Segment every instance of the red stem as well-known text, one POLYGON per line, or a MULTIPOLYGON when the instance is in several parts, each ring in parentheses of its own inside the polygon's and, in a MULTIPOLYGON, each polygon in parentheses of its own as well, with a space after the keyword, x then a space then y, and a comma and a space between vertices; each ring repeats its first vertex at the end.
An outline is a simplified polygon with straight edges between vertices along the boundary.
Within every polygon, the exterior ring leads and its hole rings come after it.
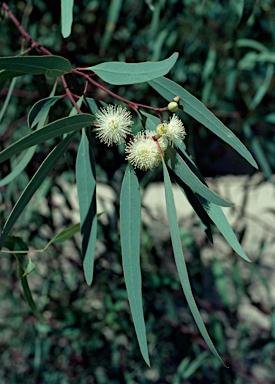
POLYGON ((32 46, 38 49, 42 52, 47 55, 52 55, 52 53, 45 48, 40 45, 32 39, 32 38, 25 30, 18 20, 14 15, 5 2, 2 3, 2 8, 7 12, 10 18, 13 22, 17 28, 20 32, 22 36, 32 44, 32 46))
MULTIPOLYGON (((91 75, 88 75, 76 69, 70 71, 81 76, 85 78, 87 82, 91 83, 94 87, 101 89, 105 92, 117 99, 122 101, 126 104, 132 109, 137 110, 140 108, 148 109, 156 112, 161 122, 162 122, 161 112, 167 111, 167 107, 161 108, 156 108, 146 105, 138 103, 135 103, 122 97, 115 93, 111 91, 91 78, 91 75)), ((10 18, 15 25, 18 29, 23 37, 25 39, 30 42, 31 46, 24 52, 26 53, 30 51, 31 49, 36 48, 42 52, 46 55, 52 55, 52 53, 48 50, 39 44, 28 34, 5 2, 3 2, 2 7, 8 14, 10 18)), ((69 98, 73 105, 79 113, 82 113, 81 109, 77 105, 71 92, 68 86, 64 76, 61 76, 61 79, 66 92, 67 97, 69 98)), ((85 86, 85 91, 87 88, 87 83, 85 86)))
POLYGON ((139 108, 143 108, 152 110, 156 112, 161 121, 162 121, 162 116, 161 118, 160 112, 166 111, 168 107, 160 108, 154 108, 154 107, 138 103, 135 103, 122 97, 115 93, 111 91, 91 78, 90 75, 88 75, 82 72, 77 70, 73 70, 72 72, 73 72, 85 78, 85 79, 96 87, 101 89, 105 92, 117 99, 122 101, 126 104, 131 108, 136 110, 139 108))

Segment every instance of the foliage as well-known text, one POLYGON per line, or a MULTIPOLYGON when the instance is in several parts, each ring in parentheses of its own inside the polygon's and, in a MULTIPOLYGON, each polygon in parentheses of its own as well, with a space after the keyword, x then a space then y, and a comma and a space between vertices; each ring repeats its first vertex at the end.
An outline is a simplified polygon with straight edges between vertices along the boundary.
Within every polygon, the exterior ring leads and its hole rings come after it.
MULTIPOLYGON (((45 37, 37 39, 35 30, 31 41, 24 30, 19 30, 43 56, 33 56, 29 48, 25 53, 32 55, 0 58, 1 81, 13 78, 7 100, 10 98, 15 79, 28 79, 29 86, 33 88, 32 77, 20 77, 24 74, 36 75, 38 88, 45 89, 41 94, 43 98, 33 105, 28 115, 28 121, 31 132, 15 132, 12 138, 13 144, 7 144, 0 156, 5 171, 7 184, 14 185, 13 177, 17 177, 24 192, 12 198, 16 202, 3 228, 1 243, 15 255, 19 255, 17 246, 21 244, 22 253, 26 255, 26 246, 8 235, 18 220, 17 228, 22 228, 23 210, 48 174, 52 174, 56 161, 61 161, 60 174, 66 167, 62 158, 65 152, 80 141, 77 154, 75 148, 70 157, 71 164, 76 163, 76 177, 79 201, 84 274, 88 285, 92 283, 96 232, 104 231, 95 209, 96 187, 96 173, 116 188, 122 183, 120 199, 120 223, 123 271, 135 329, 142 354, 148 365, 149 360, 141 301, 141 279, 139 262, 140 220, 141 201, 139 195, 139 184, 146 187, 147 183, 143 174, 128 165, 123 179, 121 169, 117 171, 118 165, 123 164, 123 147, 108 150, 91 135, 91 130, 82 128, 95 125, 94 116, 110 94, 112 104, 117 99, 125 103, 136 112, 135 133, 142 129, 153 130, 169 116, 163 98, 170 102, 177 99, 180 109, 178 113, 182 118, 189 114, 193 121, 188 127, 188 137, 195 120, 203 125, 241 154, 251 165, 256 166, 254 159, 236 136, 201 103, 184 88, 163 76, 174 66, 171 76, 178 82, 183 81, 181 67, 188 56, 182 55, 176 64, 177 54, 170 52, 181 31, 174 23, 180 24, 180 20, 171 21, 153 46, 157 31, 178 4, 172 1, 164 17, 160 17, 166 2, 159 1, 153 13, 150 28, 146 32, 150 38, 145 40, 140 27, 141 40, 131 44, 132 50, 138 44, 146 46, 153 62, 139 63, 121 63, 129 54, 133 62, 146 60, 148 55, 141 56, 142 50, 136 50, 138 58, 126 45, 123 53, 112 56, 120 62, 111 60, 113 48, 110 41, 117 36, 123 40, 123 32, 118 28, 115 36, 110 33, 108 22, 116 23, 127 11, 128 34, 133 31, 134 22, 129 9, 120 8, 122 2, 113 1, 109 8, 108 20, 103 38, 97 41, 95 30, 93 39, 96 44, 92 53, 85 52, 77 59, 71 58, 68 48, 66 58, 55 55, 50 57, 50 52, 44 47, 45 37), (39 159, 46 157, 26 184, 25 170, 34 155, 33 146, 43 143, 43 149, 39 154, 39 159), (151 94, 152 88, 156 90, 163 99, 140 96, 146 88, 151 94), (26 149, 26 153, 21 159, 25 167, 19 161, 15 166, 12 156, 26 149), (95 74, 106 82, 120 87, 107 87, 93 78, 95 74), (85 64, 84 68, 72 69, 81 61, 85 64), (159 61, 160 52, 170 58, 159 61), (58 76, 51 91, 45 92, 58 76), (139 96, 143 104, 135 102, 139 96), (133 89, 123 86, 133 84, 133 89), (147 114, 145 109, 157 114, 147 114), (142 82, 148 82, 150 89, 142 82), (93 98, 89 97, 92 89, 93 98), (102 89, 106 94, 101 96, 102 89), (79 140, 79 129, 82 133, 79 140)), ((191 289, 182 253, 180 235, 176 221, 170 177, 179 185, 201 220, 207 236, 212 239, 211 220, 215 223, 234 250, 245 259, 249 260, 219 207, 232 205, 207 187, 190 154, 196 155, 192 147, 193 134, 188 140, 191 145, 189 152, 181 142, 167 148, 163 162, 168 215, 172 240, 178 271, 189 306, 205 341, 214 354, 218 356, 199 314, 191 289)), ((202 100, 213 108, 219 107, 219 93, 210 94, 215 81, 219 79, 217 61, 225 59, 216 47, 210 48, 202 76, 204 83, 202 100)), ((253 96, 245 94, 245 108, 253 112, 268 91, 273 68, 271 52, 267 49, 267 54, 253 59, 264 63, 267 69, 264 86, 253 96)), ((244 133, 254 149, 257 159, 269 178, 272 171, 262 148, 251 133, 251 114, 244 122, 244 133)), ((184 358, 173 381, 186 378, 193 374, 210 354, 197 353, 195 348, 192 362, 184 358)), ((26 296, 32 309, 37 312, 27 284, 27 276, 34 266, 28 251, 29 261, 25 274, 17 257, 21 279, 26 296)), ((81 11, 86 7, 94 12, 100 6, 96 1, 87 5, 83 2, 75 13, 75 24, 84 28, 85 22, 78 24, 81 11)), ((58 243, 58 236, 66 239, 75 234, 76 224, 48 242, 52 244, 58 243)), ((118 255, 120 251, 117 244, 105 230, 104 242, 118 255)), ((247 42, 237 38, 235 47, 226 47, 228 51, 250 46, 252 40, 247 42)), ((56 52, 62 52, 60 39, 55 32, 52 36, 56 52)), ((228 91, 226 111, 230 114, 233 103, 233 94, 228 91)), ((62 36, 68 36, 70 27, 62 17, 62 36)), ((185 6, 194 7, 196 15, 201 12, 199 3, 186 2, 185 6)), ((108 376, 99 371, 96 381, 106 382, 108 376)), ((154 323, 150 318, 150 310, 145 308, 149 330, 154 323)), ((120 338, 129 327, 129 323, 112 339, 120 338)), ((116 316, 112 314, 107 324, 118 324, 116 316)), ((189 48, 188 39, 181 39, 180 44, 175 44, 180 52, 183 41, 189 48)), ((123 372, 125 382, 133 380, 129 372, 123 372)), ((209 6, 209 20, 214 17, 216 11, 209 6)), ((237 22, 246 23, 246 18, 239 13, 237 22)), ((51 186, 52 182, 41 191, 43 197, 51 186)), ((112 352, 113 359, 118 359, 120 353, 112 352)), ((66 44, 73 43, 75 38, 73 34, 66 44)), ((227 58, 229 64, 235 69, 236 64, 227 58)), ((25 234, 29 241, 32 237, 26 229, 25 234)), ((112 348, 121 348, 114 340, 112 348)), ((246 65, 237 63, 242 72, 246 65)), ((125 34, 125 43, 132 40, 125 34)), ((4 2, 3 7, 13 18, 4 2)), ((100 20, 95 28, 102 29, 100 20)), ((7 188, 7 199, 12 192, 7 188)), ((121 383, 120 372, 117 381, 121 383)), ((31 209, 28 222, 33 214, 31 209)), ((44 2, 39 2, 41 10, 44 2)), ((95 347, 87 346, 87 351, 95 347)), ((154 333, 148 332, 152 339, 154 333)), ((232 31, 232 22, 229 26, 232 31)))

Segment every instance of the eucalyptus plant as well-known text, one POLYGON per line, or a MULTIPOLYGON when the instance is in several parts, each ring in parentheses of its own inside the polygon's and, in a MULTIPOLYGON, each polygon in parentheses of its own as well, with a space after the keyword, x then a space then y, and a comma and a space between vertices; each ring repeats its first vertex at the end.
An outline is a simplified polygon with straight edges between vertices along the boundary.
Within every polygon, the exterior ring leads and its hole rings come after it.
MULTIPOLYGON (((200 101, 178 84, 165 77, 174 65, 178 57, 178 53, 174 53, 166 59, 158 62, 127 63, 119 62, 105 62, 85 68, 73 68, 69 60, 63 57, 54 55, 30 36, 13 14, 7 4, 3 1, 2 8, 29 46, 16 56, 0 58, 0 83, 11 80, 7 101, 2 108, 3 116, 17 77, 27 75, 33 75, 33 82, 36 75, 44 75, 53 83, 51 94, 35 103, 30 110, 28 117, 29 134, 12 143, 0 153, 1 164, 23 151, 21 160, 6 177, 0 180, 1 187, 8 184, 25 169, 33 157, 38 146, 51 139, 58 138, 58 142, 45 158, 25 188, 10 213, 2 229, 0 241, 2 252, 13 254, 17 260, 19 273, 26 298, 33 312, 43 320, 36 307, 28 285, 27 276, 35 267, 29 255, 35 250, 28 250, 22 238, 13 236, 13 227, 34 194, 73 141, 80 135, 81 139, 78 149, 75 171, 80 213, 80 222, 56 235, 41 252, 46 250, 52 244, 67 240, 77 232, 81 230, 84 275, 88 285, 92 284, 94 264, 95 244, 97 239, 96 168, 94 149, 100 141, 106 145, 106 151, 112 151, 112 147, 118 145, 124 146, 126 168, 121 188, 120 199, 120 232, 122 263, 126 287, 137 338, 143 358, 149 366, 149 358, 142 304, 142 286, 140 265, 141 217, 141 201, 139 180, 135 168, 147 173, 157 167, 162 167, 163 173, 167 214, 176 266, 186 299, 195 321, 208 347, 218 359, 222 361, 209 336, 201 317, 192 293, 182 247, 171 180, 178 186, 197 214, 208 238, 212 241, 212 224, 215 224, 234 251, 246 261, 250 261, 238 241, 221 208, 233 206, 230 202, 210 190, 188 151, 184 140, 189 131, 180 118, 186 113, 233 148, 256 169, 257 165, 250 153, 235 135, 209 110, 200 101), (108 85, 124 85, 139 84, 145 82, 162 97, 162 106, 155 107, 127 99, 109 89, 108 85), (63 102, 67 99, 71 104, 71 111, 69 115, 49 122, 49 113, 57 102, 63 102), (112 97, 113 103, 106 105, 102 100, 89 97, 97 88, 112 97), (70 84, 77 78, 82 89, 82 94, 74 94, 70 84), (130 111, 133 111, 143 127, 138 133, 134 133, 132 128, 137 123, 130 111), (27 255, 28 264, 25 269, 19 254, 27 255), (163 116, 165 112, 170 114, 167 121, 163 116), (39 51, 39 55, 33 55, 34 50, 39 51)), ((64 29, 69 28, 65 22, 64 29)))

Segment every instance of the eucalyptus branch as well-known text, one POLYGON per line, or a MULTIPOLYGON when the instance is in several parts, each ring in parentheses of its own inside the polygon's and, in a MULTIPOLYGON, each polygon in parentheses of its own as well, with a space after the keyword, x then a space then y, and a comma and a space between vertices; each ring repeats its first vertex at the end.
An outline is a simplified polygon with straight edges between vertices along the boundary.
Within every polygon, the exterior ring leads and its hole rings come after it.
POLYGON ((2 8, 7 12, 10 18, 20 32, 23 37, 32 44, 32 47, 38 49, 46 55, 52 55, 52 53, 48 50, 35 41, 26 31, 23 27, 19 21, 14 15, 8 6, 4 1, 2 4, 2 8))
MULTIPOLYGON (((19 21, 14 15, 6 3, 2 3, 2 7, 8 14, 10 18, 20 32, 24 39, 30 42, 32 46, 28 48, 25 52, 25 53, 30 51, 31 49, 36 48, 46 55, 48 56, 52 56, 53 55, 49 50, 42 46, 37 42, 28 34, 19 21)), ((78 107, 68 86, 64 76, 61 76, 61 80, 63 84, 67 97, 69 98, 73 105, 79 113, 82 113, 81 109, 78 107)))
POLYGON ((161 122, 160 112, 162 112, 167 111, 167 107, 160 108, 156 108, 151 106, 133 102, 127 99, 126 99, 119 95, 111 91, 107 88, 95 81, 95 80, 91 79, 91 76, 84 73, 78 70, 73 70, 72 72, 79 75, 83 77, 90 83, 96 87, 100 89, 117 99, 122 101, 131 108, 135 110, 137 110, 140 108, 148 109, 156 112, 160 118, 161 122))

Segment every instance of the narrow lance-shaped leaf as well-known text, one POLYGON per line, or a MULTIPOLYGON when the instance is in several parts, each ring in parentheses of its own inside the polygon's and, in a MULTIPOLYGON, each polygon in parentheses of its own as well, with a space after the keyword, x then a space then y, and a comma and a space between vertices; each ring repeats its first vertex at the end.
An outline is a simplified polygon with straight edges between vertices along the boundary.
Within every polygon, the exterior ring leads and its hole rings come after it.
POLYGON ((23 274, 25 274, 23 267, 18 257, 14 254, 15 257, 17 262, 18 270, 19 275, 24 294, 24 295, 29 306, 29 307, 36 317, 40 319, 40 321, 46 321, 46 319, 42 316, 38 310, 36 305, 33 299, 32 294, 30 290, 27 278, 27 276, 23 274))
POLYGON ((12 96, 13 92, 17 79, 15 78, 14 77, 10 83, 9 89, 7 95, 3 104, 1 108, 0 115, 0 124, 2 120, 2 119, 5 114, 8 107, 10 103, 10 100, 12 96))
POLYGON ((60 232, 55 236, 51 239, 47 245, 47 249, 51 244, 57 243, 60 243, 65 241, 69 239, 73 236, 78 232, 80 231, 80 223, 77 223, 65 229, 60 232))
POLYGON ((230 145, 254 167, 258 168, 257 164, 248 150, 234 134, 231 130, 230 130, 209 110, 196 98, 183 88, 169 79, 162 77, 148 82, 154 89, 168 101, 172 101, 175 96, 179 96, 185 112, 201 123, 224 141, 230 145))
POLYGON ((123 179, 120 200, 120 231, 121 237, 122 259, 123 269, 126 287, 132 315, 136 333, 141 352, 144 359, 147 364, 150 365, 147 345, 145 324, 143 315, 142 298, 141 269, 140 271, 140 237, 141 215, 141 203, 139 185, 136 175, 132 167, 128 165, 123 179))
POLYGON ((18 176, 26 167, 29 163, 33 156, 36 150, 36 146, 33 146, 27 150, 23 157, 14 168, 7 176, 0 180, 0 187, 1 187, 8 184, 18 176))
MULTIPOLYGON (((22 264, 18 256, 17 257, 16 253, 13 254, 16 260, 18 269, 18 272, 22 287, 24 294, 24 295, 29 306, 29 307, 34 314, 34 315, 38 317, 40 321, 45 321, 45 318, 40 314, 34 301, 28 283, 27 277, 24 271, 23 265, 22 264)), ((11 251, 25 251, 29 250, 27 245, 21 238, 13 236, 8 236, 5 242, 4 246, 11 251)), ((27 254, 21 254, 20 257, 21 257, 27 254)))
POLYGON ((34 175, 26 187, 17 201, 10 214, 3 228, 0 240, 0 250, 5 242, 5 240, 13 226, 32 197, 41 184, 48 174, 56 164, 59 159, 65 152, 72 141, 74 137, 75 133, 73 133, 61 141, 50 153, 43 162, 34 175))
POLYGON ((211 222, 208 216, 195 193, 180 179, 174 174, 172 174, 172 176, 173 180, 177 183, 180 189, 186 197, 188 200, 190 204, 198 216, 202 224, 202 226, 210 242, 213 243, 213 239, 211 226, 211 222))
POLYGON ((199 194, 210 201, 216 204, 227 207, 231 206, 233 204, 223 199, 215 193, 210 190, 206 185, 202 183, 199 179, 192 171, 188 166, 182 157, 176 152, 174 148, 168 147, 166 151, 166 160, 167 164, 172 171, 186 184, 195 192, 199 194))
POLYGON ((24 75, 24 73, 14 71, 4 70, 0 70, 0 83, 4 83, 6 80, 10 79, 24 75))
MULTIPOLYGON (((37 145, 36 145, 29 148, 24 155, 23 158, 20 159, 17 164, 11 172, 11 173, 1 180, 0 181, 0 187, 9 183, 21 173, 26 167, 32 158, 36 150, 37 145)), ((50 108, 54 103, 49 103, 45 102, 45 100, 52 99, 51 95, 54 95, 56 88, 56 84, 54 84, 53 89, 49 98, 42 100, 44 101, 42 105, 40 105, 43 110, 43 113, 38 107, 38 109, 34 108, 37 104, 37 102, 31 111, 34 109, 36 109, 36 113, 33 113, 33 117, 40 115, 35 123, 36 124, 38 123, 37 129, 39 129, 43 127, 46 120, 47 119, 50 108)), ((29 120, 30 112, 29 114, 28 118, 29 120)), ((57 98, 60 99, 59 95, 57 98)), ((30 122, 29 125, 30 127, 30 122)))
POLYGON ((35 264, 31 261, 33 260, 29 259, 28 264, 23 275, 23 277, 27 276, 29 274, 35 269, 35 264))
POLYGON ((222 360, 213 344, 205 327, 194 299, 190 284, 187 270, 182 249, 180 235, 177 220, 175 204, 173 194, 172 187, 168 171, 165 162, 163 161, 164 182, 167 214, 170 230, 173 249, 175 260, 181 283, 188 305, 198 327, 206 343, 211 351, 221 362, 223 364, 222 360))
MULTIPOLYGON (((228 243, 236 253, 240 255, 243 259, 250 262, 250 260, 245 253, 235 235, 229 223, 228 222, 226 217, 219 206, 212 203, 198 194, 194 192, 194 197, 196 197, 200 203, 204 210, 205 210, 209 217, 217 227, 228 243)), ((192 159, 185 150, 184 144, 182 143, 179 148, 183 155, 186 159, 186 161, 189 160, 189 165, 196 174, 199 179, 204 182, 203 178, 195 164, 192 159)), ((179 186, 184 188, 183 184, 182 186, 183 181, 177 178, 176 181, 179 186)))
POLYGON ((112 0, 109 4, 108 8, 108 12, 107 21, 105 25, 105 28, 103 36, 101 40, 101 49, 105 49, 109 47, 109 43, 115 31, 115 29, 120 13, 123 4, 123 0, 112 0))
POLYGON ((258 139, 257 136, 254 135, 252 130, 248 122, 244 122, 243 125, 243 132, 245 136, 250 143, 251 148, 252 148, 256 158, 261 170, 265 173, 267 179, 271 179, 273 175, 273 171, 270 164, 271 162, 269 163, 267 155, 264 149, 263 147, 262 149, 261 143, 258 139))
POLYGON ((79 130, 84 127, 92 125, 94 120, 92 115, 83 113, 75 116, 67 117, 58 120, 45 126, 37 131, 30 133, 7 148, 0 153, 0 163, 6 160, 15 154, 21 151, 34 145, 42 143, 47 140, 57 137, 70 132, 79 130))
POLYGON ((80 212, 80 219, 82 239, 82 250, 84 259, 83 264, 85 278, 88 285, 92 283, 93 276, 95 247, 97 235, 96 195, 96 184, 95 161, 85 130, 82 130, 82 137, 77 155, 76 166, 76 179, 80 212))
POLYGON ((156 62, 127 63, 121 62, 107 62, 103 63, 87 68, 94 72, 101 78, 109 84, 120 85, 133 84, 145 82, 167 74, 174 65, 178 57, 178 53, 173 53, 170 57, 162 61, 156 62))
POLYGON ((41 119, 46 115, 47 117, 50 107, 52 106, 59 100, 61 99, 61 96, 52 96, 40 100, 33 105, 28 115, 28 124, 29 128, 34 128, 36 124, 38 124, 41 119))
POLYGON ((196 195, 199 200, 210 218, 212 220, 228 243, 236 253, 240 255, 245 261, 252 262, 247 256, 242 248, 224 214, 220 207, 206 200, 200 196, 196 195))
POLYGON ((62 36, 65 38, 69 37, 71 33, 71 29, 73 20, 73 12, 74 0, 61 0, 61 28, 62 36))
POLYGON ((10 70, 12 67, 12 71, 26 74, 30 74, 37 75, 44 74, 51 78, 55 78, 70 72, 71 68, 70 62, 66 59, 62 57, 58 56, 17 56, 13 57, 0 57, 0 69, 10 70))

